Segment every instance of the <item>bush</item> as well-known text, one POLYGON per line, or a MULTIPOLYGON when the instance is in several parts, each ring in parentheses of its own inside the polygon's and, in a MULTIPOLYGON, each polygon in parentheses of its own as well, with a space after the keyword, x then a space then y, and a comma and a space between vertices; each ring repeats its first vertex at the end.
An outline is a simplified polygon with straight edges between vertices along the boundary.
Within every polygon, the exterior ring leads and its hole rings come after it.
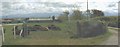
POLYGON ((107 28, 106 24, 100 21, 90 20, 92 21, 88 20, 83 20, 85 21, 78 21, 77 24, 77 32, 76 36, 79 37, 92 37, 104 34, 106 31, 107 33, 107 28))
POLYGON ((63 21, 67 21, 68 19, 68 17, 66 16, 60 16, 59 15, 58 20, 63 21))
POLYGON ((120 26, 117 25, 120 23, 120 22, 119 20, 118 22, 119 18, 118 16, 106 16, 104 17, 97 17, 92 19, 97 20, 99 20, 105 22, 107 24, 109 25, 107 26, 116 27, 120 28, 120 26))

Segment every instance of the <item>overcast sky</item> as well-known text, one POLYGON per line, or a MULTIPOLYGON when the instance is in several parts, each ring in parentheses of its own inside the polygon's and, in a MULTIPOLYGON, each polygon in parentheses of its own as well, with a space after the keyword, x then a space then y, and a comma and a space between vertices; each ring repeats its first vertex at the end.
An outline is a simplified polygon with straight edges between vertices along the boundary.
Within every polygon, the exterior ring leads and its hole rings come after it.
MULTIPOLYGON (((16 14, 20 14, 35 13, 57 13, 62 12, 66 10, 72 11, 71 10, 75 9, 74 6, 77 8, 78 8, 83 11, 86 10, 86 0, 0 0, 1 1, 0 6, 1 10, 0 8, 0 13, 4 14, 2 15, 16 14)), ((117 12, 118 14, 118 1, 120 0, 89 0, 89 9, 96 9, 104 11, 113 12, 117 12)))

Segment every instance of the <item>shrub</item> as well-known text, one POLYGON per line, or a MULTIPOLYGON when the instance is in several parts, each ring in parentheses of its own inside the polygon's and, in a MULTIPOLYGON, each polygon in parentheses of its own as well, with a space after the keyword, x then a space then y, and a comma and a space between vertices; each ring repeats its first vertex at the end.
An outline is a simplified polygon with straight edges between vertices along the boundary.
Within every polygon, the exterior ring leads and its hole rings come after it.
POLYGON ((107 26, 116 27, 120 28, 120 26, 117 25, 120 23, 120 22, 119 20, 118 22, 119 18, 118 16, 105 16, 103 17, 97 17, 92 19, 97 20, 99 20, 105 22, 107 24, 109 25, 107 26))
POLYGON ((60 16, 59 15, 58 20, 63 21, 67 21, 67 19, 68 21, 67 16, 60 16))

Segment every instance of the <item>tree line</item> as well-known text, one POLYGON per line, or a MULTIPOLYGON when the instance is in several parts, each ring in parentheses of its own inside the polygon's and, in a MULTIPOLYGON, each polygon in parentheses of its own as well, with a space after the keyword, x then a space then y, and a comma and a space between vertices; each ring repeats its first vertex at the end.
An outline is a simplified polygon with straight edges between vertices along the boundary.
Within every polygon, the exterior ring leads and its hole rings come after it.
MULTIPOLYGON (((73 10, 71 14, 69 11, 65 11, 61 14, 60 15, 58 18, 58 19, 63 21, 68 20, 68 17, 73 20, 79 20, 86 19, 87 15, 86 17, 87 11, 84 12, 79 10, 73 10)), ((100 10, 94 9, 90 10, 88 10, 89 12, 89 18, 99 17, 104 16, 104 12, 100 10)))

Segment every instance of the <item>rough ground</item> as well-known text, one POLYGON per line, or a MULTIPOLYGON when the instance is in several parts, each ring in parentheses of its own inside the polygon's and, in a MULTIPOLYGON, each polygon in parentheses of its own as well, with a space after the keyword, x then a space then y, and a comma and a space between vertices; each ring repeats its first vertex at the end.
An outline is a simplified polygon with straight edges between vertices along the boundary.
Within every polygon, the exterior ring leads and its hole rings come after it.
POLYGON ((0 47, 2 46, 2 36, 0 36, 0 47))
POLYGON ((110 31, 112 34, 108 39, 101 44, 102 45, 118 45, 118 31, 114 30, 111 29, 110 31))

